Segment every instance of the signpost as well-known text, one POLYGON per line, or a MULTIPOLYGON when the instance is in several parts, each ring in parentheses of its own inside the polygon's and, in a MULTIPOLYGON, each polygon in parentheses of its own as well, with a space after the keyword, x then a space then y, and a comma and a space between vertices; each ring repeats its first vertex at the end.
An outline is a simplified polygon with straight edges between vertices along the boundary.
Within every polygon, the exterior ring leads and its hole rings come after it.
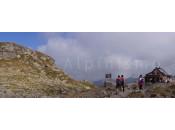
POLYGON ((112 74, 110 73, 108 74, 106 74, 105 77, 104 87, 112 87, 112 74))

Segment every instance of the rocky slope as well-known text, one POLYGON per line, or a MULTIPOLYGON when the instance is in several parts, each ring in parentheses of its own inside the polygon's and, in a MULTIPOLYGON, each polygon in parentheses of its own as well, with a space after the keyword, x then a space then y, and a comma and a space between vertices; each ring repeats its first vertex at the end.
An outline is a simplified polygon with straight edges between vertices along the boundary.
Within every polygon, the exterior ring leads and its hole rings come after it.
POLYGON ((77 81, 73 79, 68 75, 64 73, 64 71, 56 67, 54 59, 40 52, 31 50, 31 49, 18 45, 15 43, 4 42, 0 42, 0 97, 76 97, 77 93, 82 93, 80 92, 86 91, 94 87, 93 85, 86 81, 77 81))
POLYGON ((147 84, 145 85, 143 90, 139 90, 137 83, 135 83, 127 84, 125 87, 125 92, 123 92, 119 89, 116 89, 115 86, 101 87, 99 87, 87 90, 83 92, 77 94, 79 98, 80 97, 82 97, 93 98, 91 97, 98 98, 175 98, 175 81, 170 82, 172 83, 163 83, 147 84))
MULTIPOLYGON (((172 82, 167 84, 165 83, 161 83, 151 84, 147 85, 144 87, 145 89, 141 91, 134 90, 130 89, 133 90, 129 92, 131 93, 128 93, 127 97, 132 98, 175 98, 175 82, 172 82)), ((137 86, 133 84, 132 87, 135 86, 137 86)))
POLYGON ((0 42, 0 97, 27 97, 31 98, 36 97, 69 97, 67 98, 73 97, 102 98, 106 97, 115 98, 140 98, 155 97, 153 98, 160 97, 175 97, 175 82, 167 84, 153 84, 145 86, 145 89, 141 91, 138 90, 137 84, 131 84, 127 86, 124 93, 119 90, 115 88, 115 86, 106 88, 102 87, 96 87, 87 81, 77 81, 71 78, 69 75, 65 74, 63 70, 57 67, 56 67, 54 59, 40 52, 31 50, 31 49, 18 45, 15 43, 4 42, 0 42))

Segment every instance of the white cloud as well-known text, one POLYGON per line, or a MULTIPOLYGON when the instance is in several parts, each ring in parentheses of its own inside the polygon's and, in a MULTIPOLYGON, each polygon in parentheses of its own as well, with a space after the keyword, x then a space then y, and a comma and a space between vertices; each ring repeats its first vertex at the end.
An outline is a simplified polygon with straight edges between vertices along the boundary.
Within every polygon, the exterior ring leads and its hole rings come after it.
POLYGON ((172 73, 175 70, 174 67, 175 62, 173 60, 175 57, 174 52, 175 46, 174 41, 175 43, 175 33, 69 33, 71 34, 67 37, 58 34, 46 35, 48 38, 48 43, 39 47, 38 50, 42 51, 52 56, 56 59, 56 63, 66 71, 74 77, 78 79, 84 79, 95 80, 103 78, 105 73, 110 72, 115 75, 119 74, 125 74, 126 76, 137 75, 141 73, 144 73, 152 69, 157 61, 160 65, 172 73))

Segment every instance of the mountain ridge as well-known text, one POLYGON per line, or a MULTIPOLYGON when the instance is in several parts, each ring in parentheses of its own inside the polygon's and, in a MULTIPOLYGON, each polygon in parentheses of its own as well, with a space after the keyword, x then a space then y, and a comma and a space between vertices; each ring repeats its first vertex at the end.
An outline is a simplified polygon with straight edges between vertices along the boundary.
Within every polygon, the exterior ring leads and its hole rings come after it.
POLYGON ((0 42, 0 72, 1 70, 0 77, 0 97, 73 97, 80 91, 82 91, 87 90, 94 87, 92 84, 86 81, 78 81, 73 79, 68 75, 61 69, 56 66, 55 61, 53 58, 45 54, 38 51, 34 51, 31 49, 24 47, 13 42, 0 42))

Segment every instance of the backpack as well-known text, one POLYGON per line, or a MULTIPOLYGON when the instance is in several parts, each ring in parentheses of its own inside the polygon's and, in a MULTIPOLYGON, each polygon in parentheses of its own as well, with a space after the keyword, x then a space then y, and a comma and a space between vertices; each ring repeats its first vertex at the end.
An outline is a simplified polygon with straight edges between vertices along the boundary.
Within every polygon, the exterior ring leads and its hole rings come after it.
POLYGON ((144 79, 143 78, 139 78, 139 84, 143 85, 142 84, 144 83, 144 79))
POLYGON ((124 81, 125 81, 123 76, 122 78, 121 76, 120 81, 122 85, 124 85, 124 81))
POLYGON ((117 78, 116 81, 116 83, 120 84, 121 81, 120 78, 117 78))

